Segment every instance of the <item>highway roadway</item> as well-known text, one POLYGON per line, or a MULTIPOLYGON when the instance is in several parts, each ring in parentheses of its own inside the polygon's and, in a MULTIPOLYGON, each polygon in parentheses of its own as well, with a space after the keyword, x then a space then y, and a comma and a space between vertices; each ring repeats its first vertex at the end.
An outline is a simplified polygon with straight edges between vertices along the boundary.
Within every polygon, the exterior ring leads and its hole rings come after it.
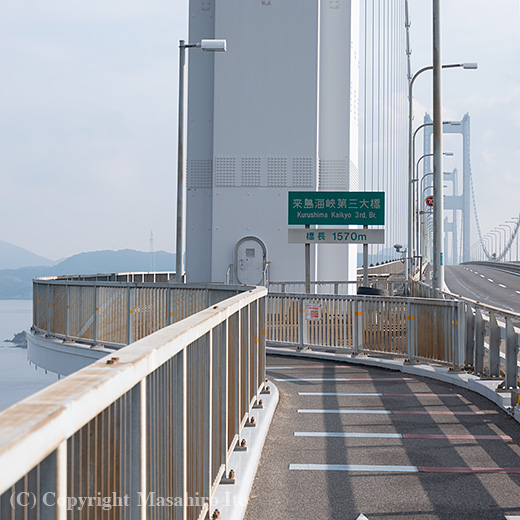
POLYGON ((251 492, 245 520, 314 520, 318 519, 355 520, 365 517, 369 520, 520 520, 520 425, 488 400, 467 390, 432 380, 377 368, 325 361, 275 356, 267 356, 268 376, 280 389, 280 400, 264 446, 260 463, 251 492))
POLYGON ((489 305, 520 314, 520 274, 516 274, 503 271, 498 268, 480 265, 465 264, 457 266, 445 266, 445 281, 450 291, 451 292, 489 305))

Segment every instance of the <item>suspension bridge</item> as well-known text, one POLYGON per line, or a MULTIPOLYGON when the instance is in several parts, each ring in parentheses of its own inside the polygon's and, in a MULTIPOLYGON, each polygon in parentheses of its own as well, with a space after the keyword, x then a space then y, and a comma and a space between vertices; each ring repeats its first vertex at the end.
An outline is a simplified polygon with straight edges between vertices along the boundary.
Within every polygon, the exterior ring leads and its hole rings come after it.
MULTIPOLYGON (((427 193, 432 187, 432 141, 434 122, 428 113, 420 125, 411 112, 413 79, 408 0, 358 2, 346 0, 308 3, 262 0, 250 5, 235 1, 191 0, 190 5, 190 42, 181 41, 180 54, 189 53, 187 146, 179 138, 178 272, 153 272, 154 238, 150 236, 150 272, 60 276, 33 280, 33 324, 28 335, 28 359, 35 366, 67 377, 0 413, 0 519, 164 519, 305 518, 520 519, 520 423, 518 355, 520 329, 518 235, 520 218, 515 217, 487 235, 481 229, 471 164, 470 117, 467 113, 458 121, 442 121, 441 131, 462 136, 462 168, 440 173, 452 186, 445 196, 444 249, 454 265, 447 269, 446 288, 433 288, 430 277, 434 224, 427 193), (357 245, 289 243, 288 198, 289 193, 324 193, 323 206, 358 204, 348 193, 384 193, 384 242, 364 245, 364 272, 358 271, 357 245), (479 238, 471 245, 472 218, 479 238), (415 140, 423 130, 422 153, 415 140)), ((307 224, 305 234, 321 235, 322 224, 307 224)), ((472 62, 448 66, 475 69, 472 62)), ((180 108, 180 137, 185 122, 180 108)))

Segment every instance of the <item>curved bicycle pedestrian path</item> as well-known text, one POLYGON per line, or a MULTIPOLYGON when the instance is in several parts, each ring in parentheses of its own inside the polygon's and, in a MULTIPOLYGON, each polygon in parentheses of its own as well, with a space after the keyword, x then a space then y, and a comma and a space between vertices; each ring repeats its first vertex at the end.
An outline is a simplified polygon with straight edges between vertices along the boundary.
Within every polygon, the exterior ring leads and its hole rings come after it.
POLYGON ((331 519, 356 520, 365 516, 368 520, 395 519, 425 520, 484 519, 520 519, 520 424, 487 399, 468 390, 427 378, 411 376, 379 368, 319 360, 268 355, 268 378, 278 386, 280 398, 265 444, 246 512, 245 520, 331 519))

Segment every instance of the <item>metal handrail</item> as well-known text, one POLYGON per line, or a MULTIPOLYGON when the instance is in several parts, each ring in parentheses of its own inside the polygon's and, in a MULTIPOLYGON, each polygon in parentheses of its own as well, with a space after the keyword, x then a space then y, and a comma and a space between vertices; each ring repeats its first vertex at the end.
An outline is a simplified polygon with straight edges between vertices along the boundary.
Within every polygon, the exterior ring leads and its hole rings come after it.
POLYGON ((461 303, 451 300, 438 300, 419 298, 399 297, 277 293, 269 292, 266 321, 268 345, 341 351, 355 353, 378 354, 415 361, 422 360, 450 365, 454 369, 460 369, 463 364, 464 340, 464 315, 461 303))
POLYGON ((117 357, 110 355, 75 373, 0 413, 0 517, 28 512, 28 508, 10 500, 13 494, 25 493, 35 511, 56 518, 66 518, 68 505, 67 497, 130 497, 127 518, 148 518, 151 511, 139 505, 138 496, 146 497, 148 493, 169 497, 200 497, 198 506, 189 508, 186 499, 173 513, 176 518, 197 518, 207 513, 211 497, 222 476, 227 475, 229 457, 264 385, 265 373, 265 288, 253 288, 236 295, 150 335, 117 352, 117 357))
POLYGON ((72 340, 92 345, 104 345, 120 348, 222 300, 230 296, 252 288, 252 286, 219 284, 181 284, 169 281, 159 282, 112 281, 115 279, 126 280, 134 273, 101 275, 109 280, 99 280, 96 274, 89 279, 73 276, 38 278, 33 280, 33 331, 67 341, 72 340))
MULTIPOLYGON (((310 281, 311 294, 319 293, 320 294, 348 294, 353 292, 359 287, 363 285, 363 280, 360 279, 352 281, 340 281, 336 280, 326 281, 310 281)), ((401 278, 395 278, 390 274, 383 275, 377 274, 369 275, 369 282, 370 286, 387 290, 392 294, 401 287, 403 293, 408 285, 408 280, 401 278)), ((270 292, 297 293, 305 293, 305 282, 301 281, 270 281, 267 286, 270 292)))
POLYGON ((464 306, 465 324, 465 343, 464 364, 467 369, 478 375, 494 378, 503 378, 503 388, 513 390, 518 389, 518 374, 519 370, 518 351, 520 344, 520 314, 505 310, 446 291, 435 290, 422 282, 413 282, 412 287, 412 292, 415 296, 443 298, 448 300, 459 301, 464 306))

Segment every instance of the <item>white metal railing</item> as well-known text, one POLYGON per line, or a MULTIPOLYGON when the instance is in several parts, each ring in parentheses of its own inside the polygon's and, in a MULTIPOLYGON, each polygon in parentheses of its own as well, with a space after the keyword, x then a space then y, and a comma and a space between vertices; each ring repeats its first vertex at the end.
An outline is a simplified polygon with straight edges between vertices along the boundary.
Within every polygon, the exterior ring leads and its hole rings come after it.
POLYGON ((493 378, 504 378, 503 388, 516 390, 518 386, 518 352, 520 345, 520 314, 511 312, 475 301, 446 291, 440 291, 420 282, 414 282, 411 287, 412 295, 427 298, 442 298, 446 300, 459 301, 463 307, 465 324, 464 339, 465 343, 464 354, 464 366, 475 374, 493 378))
MULTIPOLYGON (((311 294, 332 295, 346 295, 356 293, 357 289, 363 285, 363 280, 359 279, 356 281, 310 281, 311 294)), ((380 289, 391 295, 405 295, 408 287, 408 282, 400 277, 389 275, 377 275, 369 275, 368 281, 368 285, 373 288, 380 289)), ((277 293, 300 294, 305 292, 305 281, 270 281, 268 287, 270 292, 277 293)))
POLYGON ((109 347, 120 348, 208 307, 230 296, 246 290, 245 286, 219 284, 179 284, 169 281, 172 273, 122 273, 87 276, 74 276, 42 278, 33 280, 33 330, 65 340, 73 340, 94 345, 102 344, 109 347))
POLYGON ((438 300, 418 298, 296 294, 270 293, 268 299, 266 320, 268 345, 318 349, 322 348, 359 353, 392 355, 412 361, 421 360, 445 363, 457 369, 462 367, 464 348, 464 305, 454 300, 438 300))
MULTIPOLYGON (((77 372, 0 413, 0 519, 20 518, 63 519, 67 518, 202 519, 209 511, 210 499, 221 478, 229 473, 228 461, 242 430, 250 421, 252 408, 256 405, 265 382, 265 298, 267 291, 263 288, 244 288, 245 292, 231 297, 133 343, 77 372), (146 497, 165 497, 176 500, 174 507, 155 507, 155 501, 146 497)), ((141 311, 151 313, 150 300, 141 299, 141 311)), ((98 306, 102 300, 108 305, 111 297, 102 295, 105 286, 98 295, 98 306)), ((52 308, 50 321, 57 320, 57 308, 52 308)), ((92 307, 93 294, 81 304, 92 307)))

